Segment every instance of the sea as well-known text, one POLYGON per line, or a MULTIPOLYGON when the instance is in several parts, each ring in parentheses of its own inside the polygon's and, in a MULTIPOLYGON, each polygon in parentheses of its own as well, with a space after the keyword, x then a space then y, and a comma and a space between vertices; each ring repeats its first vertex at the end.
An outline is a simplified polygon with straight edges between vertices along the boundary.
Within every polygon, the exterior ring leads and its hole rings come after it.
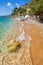
POLYGON ((1 41, 4 37, 6 33, 7 34, 9 30, 13 25, 14 21, 14 18, 10 17, 3 17, 5 16, 2 17, 1 15, 0 20, 0 39, 1 41))
MULTIPOLYGON (((7 34, 12 27, 15 21, 15 19, 11 17, 6 17, 2 16, 4 17, 0 17, 0 42, 4 39, 5 35, 7 35, 7 34)), ((0 55, 3 55, 1 54, 7 50, 7 47, 4 45, 3 45, 0 43, 0 55)))

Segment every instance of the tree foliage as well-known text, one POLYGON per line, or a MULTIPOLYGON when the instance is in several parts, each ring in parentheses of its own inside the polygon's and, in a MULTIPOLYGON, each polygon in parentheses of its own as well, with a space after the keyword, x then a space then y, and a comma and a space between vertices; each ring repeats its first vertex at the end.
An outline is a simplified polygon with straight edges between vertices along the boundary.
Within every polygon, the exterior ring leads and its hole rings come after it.
POLYGON ((27 9, 29 9, 30 7, 29 14, 34 15, 37 17, 37 14, 41 20, 42 18, 43 20, 43 0, 33 0, 27 5, 29 6, 26 5, 25 4, 22 8, 22 6, 19 8, 14 8, 13 13, 12 11, 12 15, 17 15, 21 16, 22 15, 26 15, 27 11, 27 9), (28 7, 26 9, 25 5, 26 6, 28 7))
POLYGON ((12 15, 25 15, 26 13, 26 9, 21 7, 19 8, 14 8, 13 13, 12 11, 12 15))
POLYGON ((32 0, 30 4, 31 12, 33 14, 38 14, 42 12, 43 12, 43 0, 32 0))
POLYGON ((12 13, 11 15, 17 15, 17 8, 15 8, 12 13))

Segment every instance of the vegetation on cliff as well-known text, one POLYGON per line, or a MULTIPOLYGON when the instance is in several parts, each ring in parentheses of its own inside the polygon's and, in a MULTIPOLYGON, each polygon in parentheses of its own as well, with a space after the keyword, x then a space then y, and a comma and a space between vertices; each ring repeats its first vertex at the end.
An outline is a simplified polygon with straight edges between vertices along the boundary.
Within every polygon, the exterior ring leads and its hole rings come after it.
POLYGON ((32 0, 30 4, 30 9, 31 7, 30 14, 34 14, 35 16, 39 16, 39 19, 42 20, 43 20, 43 0, 32 0))
POLYGON ((39 16, 39 19, 42 20, 43 20, 43 0, 33 0, 28 4, 26 4, 24 5, 19 8, 15 8, 12 13, 12 15, 19 15, 19 16, 28 14, 33 15, 37 16, 35 17, 39 16), (30 10, 28 10, 30 12, 27 13, 27 8, 28 9, 30 8, 30 10))
POLYGON ((26 13, 26 9, 21 7, 19 8, 15 8, 12 13, 12 15, 16 15, 19 16, 27 14, 26 13))

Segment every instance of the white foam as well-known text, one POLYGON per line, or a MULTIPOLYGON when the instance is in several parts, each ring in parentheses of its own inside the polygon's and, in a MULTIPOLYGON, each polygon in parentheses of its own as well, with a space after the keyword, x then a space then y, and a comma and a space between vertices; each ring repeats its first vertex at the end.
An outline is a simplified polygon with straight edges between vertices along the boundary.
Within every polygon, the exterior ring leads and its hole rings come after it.
POLYGON ((23 23, 21 27, 20 25, 20 33, 23 29, 24 24, 23 23))
POLYGON ((12 43, 14 40, 13 39, 9 42, 12 43))
POLYGON ((30 48, 30 43, 28 43, 27 42, 26 47, 30 48))
POLYGON ((28 39, 31 40, 32 40, 31 36, 28 36, 28 39))
POLYGON ((22 28, 24 25, 25 24, 22 24, 22 28))
POLYGON ((26 39, 25 34, 23 33, 19 35, 17 39, 17 41, 21 41, 20 42, 26 39))
POLYGON ((22 26, 20 26, 20 33, 22 30, 22 26))

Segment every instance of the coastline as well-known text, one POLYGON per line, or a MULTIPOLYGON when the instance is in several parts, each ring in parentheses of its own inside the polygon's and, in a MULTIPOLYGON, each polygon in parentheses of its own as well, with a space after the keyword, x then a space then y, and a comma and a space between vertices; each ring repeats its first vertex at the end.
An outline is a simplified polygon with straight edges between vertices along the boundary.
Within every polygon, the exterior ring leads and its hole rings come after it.
MULTIPOLYGON (((25 63, 28 63, 27 65, 29 64, 29 58, 30 58, 30 65, 32 65, 32 62, 33 64, 37 64, 39 60, 39 59, 42 59, 43 53, 42 52, 43 51, 43 47, 42 46, 43 46, 43 25, 38 22, 37 22, 33 20, 32 19, 30 20, 30 19, 24 21, 21 21, 16 18, 15 17, 16 25, 15 25, 15 31, 14 31, 14 27, 12 29, 8 35, 8 36, 6 36, 6 38, 4 39, 5 44, 9 44, 9 42, 11 43, 12 42, 12 40, 16 40, 16 38, 18 38, 19 35, 20 35, 21 33, 24 33, 26 35, 26 39, 23 42, 21 42, 22 48, 21 48, 22 50, 20 50, 20 53, 17 53, 20 54, 22 52, 23 48, 25 48, 25 51, 23 52, 23 55, 25 55, 25 60, 26 60, 26 62, 25 63), (27 45, 28 42, 29 47, 28 48, 27 47, 24 47, 25 45, 27 45), (28 54, 30 54, 29 56, 28 54), (26 59, 27 57, 28 59, 26 59), (37 50, 37 49, 39 49, 37 50), (38 53, 40 53, 38 54, 38 53), (28 38, 27 38, 28 37, 28 38), (26 54, 26 55, 25 55, 26 54), (40 56, 41 56, 41 57, 40 56), (29 57, 29 58, 28 58, 29 57), (30 58, 31 57, 31 58, 30 58), (28 61, 27 61, 28 60, 28 61)), ((22 59, 24 58, 23 56, 22 56, 23 58, 22 59)), ((13 25, 14 26, 14 24, 13 25)), ((21 58, 21 56, 20 57, 21 58)), ((24 62, 22 61, 22 62, 24 62)), ((23 38, 24 39, 24 38, 23 38)), ((22 54, 21 54, 22 55, 22 54)), ((19 61, 19 60, 18 60, 19 61)), ((21 61, 20 62, 21 62, 21 61)), ((25 65, 26 65, 26 64, 25 65)))
MULTIPOLYGON (((31 19, 30 21, 29 19, 26 21, 22 21, 18 23, 22 23, 24 26, 24 30, 26 35, 31 37, 32 39, 30 42, 30 46, 31 44, 30 49, 31 53, 30 51, 31 55, 32 61, 34 65, 37 64, 39 64, 39 60, 41 65, 43 60, 41 62, 41 60, 43 56, 43 51, 42 53, 43 49, 43 24, 42 24, 38 22, 36 22, 36 21, 31 19)), ((17 20, 19 21, 18 18, 17 20)))

